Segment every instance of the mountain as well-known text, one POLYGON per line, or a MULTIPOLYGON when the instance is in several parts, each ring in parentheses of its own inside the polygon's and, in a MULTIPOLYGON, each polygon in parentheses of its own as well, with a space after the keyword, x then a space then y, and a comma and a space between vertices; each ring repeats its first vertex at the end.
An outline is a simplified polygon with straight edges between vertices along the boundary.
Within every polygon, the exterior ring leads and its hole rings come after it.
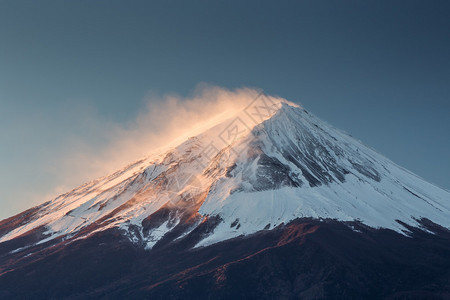
POLYGON ((301 298, 310 299, 333 298, 367 298, 450 297, 450 193, 398 166, 362 143, 322 121, 303 108, 286 100, 261 94, 245 108, 177 145, 162 149, 110 175, 83 185, 48 202, 0 222, 0 297, 10 298, 175 298, 301 298))

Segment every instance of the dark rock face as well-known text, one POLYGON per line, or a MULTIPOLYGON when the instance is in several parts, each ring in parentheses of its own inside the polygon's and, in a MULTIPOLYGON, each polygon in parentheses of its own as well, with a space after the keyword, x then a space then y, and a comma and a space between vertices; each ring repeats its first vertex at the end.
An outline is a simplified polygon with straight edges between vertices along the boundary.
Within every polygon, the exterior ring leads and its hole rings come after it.
POLYGON ((200 248, 191 248, 206 233, 212 230, 220 219, 211 217, 199 228, 184 237, 159 246, 147 251, 131 242, 118 230, 112 229, 68 244, 60 240, 52 247, 34 247, 11 254, 6 242, 0 245, 0 299, 42 299, 63 298, 78 299, 95 298, 118 299, 381 299, 448 299, 450 295, 450 232, 424 219, 422 225, 434 234, 410 227, 410 238, 389 230, 377 230, 358 223, 346 223, 300 219, 274 229, 200 248))
POLYGON ((256 191, 278 189, 284 186, 300 187, 302 183, 300 179, 292 173, 288 165, 283 165, 280 161, 275 158, 270 157, 263 153, 260 156, 258 160, 258 167, 256 177, 257 178, 255 182, 252 182, 253 186, 256 191))

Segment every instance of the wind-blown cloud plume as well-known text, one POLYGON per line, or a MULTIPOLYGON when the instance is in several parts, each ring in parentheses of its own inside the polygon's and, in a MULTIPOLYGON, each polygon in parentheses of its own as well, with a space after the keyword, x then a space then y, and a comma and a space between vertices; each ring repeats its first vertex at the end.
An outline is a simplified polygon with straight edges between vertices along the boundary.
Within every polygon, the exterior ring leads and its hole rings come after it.
POLYGON ((86 120, 97 138, 97 142, 93 142, 91 138, 71 137, 64 142, 63 151, 48 165, 46 171, 53 180, 49 193, 43 196, 41 195, 32 200, 33 204, 48 200, 81 184, 112 172, 165 146, 178 143, 226 119, 249 104, 261 91, 250 88, 231 90, 205 84, 201 84, 194 91, 191 96, 187 97, 171 94, 160 96, 151 92, 147 98, 145 109, 138 114, 136 118, 125 124, 97 121, 95 115, 86 120))

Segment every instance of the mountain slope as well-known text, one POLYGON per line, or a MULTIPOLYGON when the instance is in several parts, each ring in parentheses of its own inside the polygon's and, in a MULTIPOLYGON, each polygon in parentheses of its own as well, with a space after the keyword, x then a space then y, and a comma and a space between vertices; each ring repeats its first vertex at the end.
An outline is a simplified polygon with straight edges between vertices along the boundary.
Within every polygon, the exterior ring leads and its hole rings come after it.
POLYGON ((67 245, 59 245, 41 251, 38 259, 17 263, 15 270, 0 275, 0 299, 11 299, 140 299, 144 298, 157 299, 271 299, 275 298, 292 299, 447 299, 450 295, 450 232, 431 225, 427 227, 434 235, 411 227, 412 235, 408 237, 390 230, 373 229, 353 223, 358 232, 341 222, 299 219, 277 229, 261 231, 255 234, 189 250, 196 240, 184 239, 149 251, 134 245, 116 229, 106 230, 67 245))

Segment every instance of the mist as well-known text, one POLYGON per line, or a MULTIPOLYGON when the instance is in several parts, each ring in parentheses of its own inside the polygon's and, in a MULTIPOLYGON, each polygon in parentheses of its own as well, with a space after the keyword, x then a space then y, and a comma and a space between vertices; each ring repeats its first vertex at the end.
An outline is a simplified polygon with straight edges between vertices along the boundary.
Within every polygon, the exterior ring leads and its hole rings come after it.
POLYGON ((132 119, 123 123, 110 121, 93 108, 81 108, 74 110, 76 120, 87 129, 84 135, 78 135, 68 131, 61 140, 56 142, 57 146, 51 149, 47 157, 35 165, 31 163, 27 165, 39 179, 27 185, 25 189, 2 191, 3 205, 6 209, 2 211, 2 218, 10 216, 9 211, 19 212, 25 209, 52 199, 84 183, 113 172, 137 160, 170 146, 175 145, 226 119, 249 104, 261 91, 254 88, 243 88, 231 90, 202 83, 193 90, 190 95, 185 97, 172 93, 160 95, 154 92, 149 92, 145 98, 143 107, 132 119))

